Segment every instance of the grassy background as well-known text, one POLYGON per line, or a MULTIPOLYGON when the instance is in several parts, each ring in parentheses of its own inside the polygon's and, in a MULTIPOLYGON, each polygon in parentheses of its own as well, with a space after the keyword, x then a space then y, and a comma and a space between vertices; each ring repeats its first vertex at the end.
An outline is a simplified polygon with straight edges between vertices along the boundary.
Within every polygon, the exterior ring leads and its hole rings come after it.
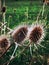
MULTIPOLYGON (((10 25, 12 29, 12 25, 14 26, 23 22, 24 22, 28 23, 26 22, 30 23, 31 21, 31 23, 38 18, 37 17, 37 16, 41 8, 42 8, 43 2, 39 0, 40 1, 32 1, 32 3, 29 1, 17 1, 9 2, 11 1, 6 2, 6 8, 7 6, 6 15, 6 21, 8 22, 10 20, 11 25, 10 25), (10 19, 10 17, 11 17, 11 18, 10 19), (12 23, 13 23, 14 24, 12 24, 12 23)), ((49 6, 46 6, 45 10, 46 8, 44 15, 44 17, 46 13, 47 15, 47 11, 49 14, 49 6)), ((49 20, 49 16, 48 15, 47 20, 49 20)))

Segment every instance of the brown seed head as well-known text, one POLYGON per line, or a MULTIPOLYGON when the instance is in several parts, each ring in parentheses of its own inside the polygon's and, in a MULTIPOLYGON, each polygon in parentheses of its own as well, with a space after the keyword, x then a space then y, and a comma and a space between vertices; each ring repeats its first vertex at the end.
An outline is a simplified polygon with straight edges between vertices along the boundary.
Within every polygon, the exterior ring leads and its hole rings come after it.
POLYGON ((15 42, 19 43, 23 41, 25 38, 27 34, 27 30, 28 32, 27 27, 21 27, 16 31, 15 32, 13 35, 13 40, 14 38, 15 42))
POLYGON ((6 37, 0 37, 0 47, 2 48, 6 48, 7 47, 9 42, 8 41, 6 37))
POLYGON ((0 36, 0 55, 6 51, 9 47, 9 45, 10 45, 8 40, 6 36, 2 35, 4 36, 0 36))
POLYGON ((36 26, 31 32, 29 38, 31 41, 32 42, 37 43, 37 41, 41 38, 42 34, 42 28, 40 26, 36 26))

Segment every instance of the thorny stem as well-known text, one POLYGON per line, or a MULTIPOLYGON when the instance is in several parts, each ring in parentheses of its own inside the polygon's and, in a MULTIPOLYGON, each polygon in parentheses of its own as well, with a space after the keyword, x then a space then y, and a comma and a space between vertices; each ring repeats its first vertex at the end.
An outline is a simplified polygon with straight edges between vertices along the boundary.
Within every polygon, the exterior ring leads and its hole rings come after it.
MULTIPOLYGON (((5 13, 3 13, 3 20, 5 24, 5 13)), ((4 36, 5 34, 6 24, 5 26, 4 24, 4 36)))
POLYGON ((44 1, 42 13, 42 17, 43 17, 45 6, 46 3, 44 1))
POLYGON ((14 51, 7 65, 9 65, 10 61, 14 58, 15 51, 17 50, 18 44, 16 43, 14 51))
POLYGON ((11 60, 14 55, 16 50, 18 46, 18 44, 15 44, 15 48, 10 60, 11 60))
POLYGON ((2 57, 7 51, 11 46, 11 44, 5 51, 6 52, 2 52, 4 53, 0 56, 1 59, 2 57))
POLYGON ((43 17, 45 6, 46 3, 44 2, 42 7, 39 13, 38 14, 36 22, 38 22, 41 12, 42 12, 42 17, 43 17))
POLYGON ((36 21, 40 20, 39 19, 39 17, 41 13, 42 9, 41 9, 37 17, 37 20, 36 21))
POLYGON ((32 47, 31 49, 32 45, 30 43, 29 48, 30 46, 30 53, 32 57, 32 47))
MULTIPOLYGON (((3 14, 3 21, 5 24, 5 11, 3 14)), ((4 36, 5 34, 6 24, 5 26, 4 24, 4 36)), ((5 0, 4 0, 3 5, 4 7, 5 5, 5 0)))

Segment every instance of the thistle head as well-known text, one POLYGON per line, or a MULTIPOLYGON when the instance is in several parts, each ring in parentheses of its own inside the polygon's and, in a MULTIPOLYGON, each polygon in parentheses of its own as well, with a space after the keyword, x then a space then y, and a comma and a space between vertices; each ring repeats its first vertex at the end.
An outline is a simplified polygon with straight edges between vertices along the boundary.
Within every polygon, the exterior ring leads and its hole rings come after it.
POLYGON ((33 27, 32 27, 30 32, 29 33, 29 40, 34 43, 38 43, 42 40, 40 39, 43 39, 44 35, 44 30, 42 26, 41 25, 37 25, 33 27))
POLYGON ((26 26, 22 26, 22 27, 17 28, 19 29, 14 30, 14 33, 13 31, 12 36, 15 42, 20 43, 25 39, 28 31, 26 26))
POLYGON ((1 54, 6 51, 7 48, 9 47, 10 43, 6 36, 2 35, 1 37, 0 35, 0 52, 1 54))
POLYGON ((0 47, 2 48, 6 48, 8 46, 9 42, 6 36, 0 36, 0 47))

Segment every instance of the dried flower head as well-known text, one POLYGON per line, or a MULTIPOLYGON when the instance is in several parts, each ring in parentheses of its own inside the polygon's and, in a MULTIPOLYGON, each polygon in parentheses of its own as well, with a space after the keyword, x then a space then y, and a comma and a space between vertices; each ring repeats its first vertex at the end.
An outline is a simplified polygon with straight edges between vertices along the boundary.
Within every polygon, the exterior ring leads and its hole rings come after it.
POLYGON ((0 47, 3 48, 7 47, 9 43, 9 42, 6 36, 0 36, 0 47))
POLYGON ((29 37, 30 41, 35 43, 39 43, 39 40, 40 42, 42 38, 43 40, 44 35, 44 31, 43 26, 39 25, 34 25, 36 26, 32 27, 30 32, 29 33, 29 37))
POLYGON ((0 52, 4 52, 8 47, 9 46, 9 42, 7 38, 7 37, 2 35, 1 37, 0 35, 0 52))
POLYGON ((28 31, 27 28, 27 26, 24 26, 20 27, 13 32, 12 35, 15 42, 20 43, 25 39, 28 31))

